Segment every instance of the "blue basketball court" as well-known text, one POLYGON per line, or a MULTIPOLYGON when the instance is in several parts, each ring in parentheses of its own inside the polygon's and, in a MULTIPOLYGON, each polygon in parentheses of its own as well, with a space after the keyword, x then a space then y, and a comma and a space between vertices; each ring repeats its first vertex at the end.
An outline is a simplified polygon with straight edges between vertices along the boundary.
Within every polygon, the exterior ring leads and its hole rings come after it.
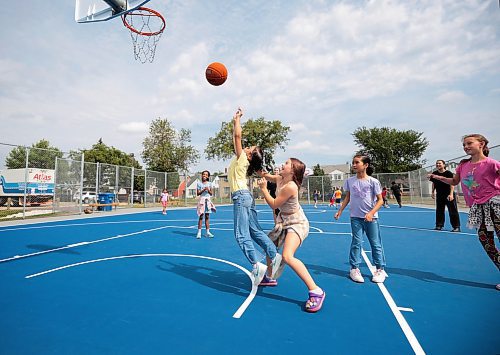
MULTIPOLYGON (((165 217, 160 211, 117 215, 112 214, 49 222, 0 227, 0 267, 1 281, 0 354, 254 354, 258 352, 295 355, 308 353, 351 354, 500 354, 499 328, 500 294, 494 287, 499 281, 498 272, 483 250, 473 230, 465 229, 466 215, 461 213, 462 233, 433 231, 435 210, 413 207, 384 209, 380 211, 381 230, 386 257, 388 278, 383 285, 370 282, 371 257, 368 242, 364 244, 363 284, 357 284, 348 279, 350 235, 349 212, 345 212, 339 221, 333 221, 334 209, 322 206, 316 209, 306 204, 304 208, 311 223, 311 233, 296 255, 306 264, 315 280, 327 293, 323 309, 314 315, 302 310, 308 291, 291 269, 286 268, 276 287, 252 287, 248 263, 234 240, 232 206, 220 206, 211 219, 211 229, 216 238, 196 239, 197 217, 194 209, 171 209, 165 217)), ((273 224, 271 210, 262 204, 258 209, 262 228, 270 230, 273 224)))

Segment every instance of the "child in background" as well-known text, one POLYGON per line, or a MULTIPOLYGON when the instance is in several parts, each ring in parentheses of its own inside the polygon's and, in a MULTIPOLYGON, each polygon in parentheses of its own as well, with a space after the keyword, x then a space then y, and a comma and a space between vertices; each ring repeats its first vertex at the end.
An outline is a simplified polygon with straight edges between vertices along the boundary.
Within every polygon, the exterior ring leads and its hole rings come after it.
MULTIPOLYGON (((298 197, 305 170, 305 164, 299 160, 294 158, 290 158, 286 162, 277 179, 280 189, 276 198, 272 197, 267 189, 267 183, 265 179, 272 176, 266 173, 262 174, 263 178, 259 179, 258 183, 268 204, 273 210, 279 208, 280 212, 276 219, 276 225, 269 234, 270 239, 279 247, 283 246, 283 267, 276 273, 275 278, 279 277, 279 273, 283 270, 284 264, 288 264, 301 279, 305 284, 309 291, 309 297, 305 304, 305 311, 312 313, 316 312, 321 309, 326 293, 315 283, 303 262, 295 257, 295 252, 309 234, 309 222, 299 203, 298 197)), ((269 274, 262 281, 274 286, 278 283, 269 274)))
POLYGON ((339 211, 335 215, 335 219, 339 219, 346 206, 351 202, 350 215, 352 234, 352 239, 349 262, 351 266, 350 277, 354 282, 363 283, 364 279, 359 269, 359 265, 361 262, 361 254, 363 238, 363 232, 365 232, 371 246, 371 250, 373 261, 377 270, 373 273, 372 282, 381 283, 385 281, 386 275, 384 270, 385 264, 385 259, 379 227, 378 218, 378 211, 383 203, 381 186, 379 181, 372 177, 373 169, 370 165, 371 161, 369 157, 362 155, 357 155, 353 157, 352 167, 357 175, 347 179, 344 184, 344 189, 346 192, 346 196, 339 211))
POLYGON ((160 198, 160 201, 162 205, 163 211, 162 209, 162 214, 166 215, 167 212, 166 211, 169 197, 167 189, 163 189, 163 193, 162 191, 160 198))
POLYGON ((317 208, 317 205, 319 197, 320 194, 318 190, 314 190, 313 196, 314 204, 314 208, 317 208))
POLYGON ((396 200, 399 206, 399 208, 402 208, 402 200, 401 198, 402 194, 400 186, 394 181, 393 181, 390 188, 394 197, 396 200))
POLYGON ((235 156, 230 164, 228 172, 228 179, 232 193, 231 197, 233 202, 234 220, 234 232, 237 243, 252 266, 252 281, 255 286, 259 285, 265 275, 268 267, 259 261, 253 242, 254 240, 264 251, 267 256, 272 260, 271 267, 271 277, 274 278, 282 259, 276 247, 264 232, 258 222, 254 199, 248 187, 247 178, 253 175, 253 173, 262 170, 263 158, 263 153, 261 148, 256 146, 242 148, 242 132, 240 120, 243 113, 239 107, 233 118, 233 141, 235 156))
MULTIPOLYGON (((487 254, 500 271, 500 254, 494 240, 494 233, 500 240, 500 162, 487 156, 489 155, 488 141, 485 137, 479 134, 471 134, 465 136, 462 141, 463 147, 466 154, 472 156, 468 159, 462 160, 456 169, 455 174, 453 178, 433 174, 429 174, 427 178, 437 180, 452 185, 461 184, 467 206, 470 207, 467 226, 477 228, 479 240, 487 254)), ((500 284, 497 284, 495 289, 500 290, 500 284)))
POLYGON ((332 207, 335 203, 334 193, 333 191, 331 198, 330 196, 329 207, 332 207))
POLYGON ((206 237, 213 238, 214 236, 210 231, 210 223, 209 218, 211 213, 216 211, 215 207, 211 200, 212 193, 212 185, 209 180, 210 176, 210 172, 206 170, 202 172, 202 182, 198 182, 197 187, 197 196, 199 196, 199 199, 197 207, 197 213, 199 218, 198 223, 198 230, 196 238, 199 239, 201 238, 201 233, 203 216, 205 216, 206 237))
POLYGON ((381 195, 382 195, 383 203, 383 207, 386 208, 390 208, 389 203, 388 205, 387 192, 387 188, 385 187, 383 187, 381 195))
POLYGON ((342 192, 339 187, 337 187, 334 193, 335 201, 335 206, 337 209, 339 208, 341 204, 342 192))

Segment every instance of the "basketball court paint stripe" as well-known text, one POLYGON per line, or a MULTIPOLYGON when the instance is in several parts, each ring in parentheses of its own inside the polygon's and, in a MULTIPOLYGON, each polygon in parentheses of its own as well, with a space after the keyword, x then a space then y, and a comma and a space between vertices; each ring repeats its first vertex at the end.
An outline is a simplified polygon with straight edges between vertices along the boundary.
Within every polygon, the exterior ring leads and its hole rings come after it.
MULTIPOLYGON (((0 229, 0 232, 9 231, 36 229, 52 228, 61 227, 86 226, 88 225, 92 226, 96 225, 115 224, 138 223, 163 222, 193 222, 196 220, 194 219, 171 219, 173 220, 165 219, 141 220, 116 221, 98 222, 79 223, 65 224, 50 225, 42 226, 34 226, 26 227, 12 228, 0 229)), ((228 219, 227 221, 233 221, 228 219)))
MULTIPOLYGON (((377 283, 377 285, 381 291, 396 319, 404 333, 412 348, 415 354, 424 355, 425 353, 419 342, 413 332, 406 320, 402 314, 400 308, 396 304, 392 297, 383 283, 377 283)), ((365 262, 373 275, 374 268, 367 256, 363 248, 362 251, 362 255, 365 262)))
POLYGON ((41 251, 39 252, 21 255, 15 255, 15 256, 3 259, 0 259, 0 263, 16 260, 29 257, 36 256, 49 253, 76 247, 98 243, 111 240, 118 239, 131 236, 160 230, 170 228, 188 229, 192 229, 196 228, 196 224, 192 226, 166 226, 149 229, 146 229, 141 231, 105 238, 92 241, 84 241, 53 249, 41 251))
POLYGON ((125 255, 91 260, 67 265, 33 274, 24 277, 28 279, 41 276, 58 271, 74 267, 93 263, 113 260, 130 258, 147 257, 186 257, 204 259, 220 262, 230 265, 239 269, 245 273, 250 279, 252 287, 250 293, 245 300, 232 316, 234 318, 239 319, 243 314, 253 300, 257 292, 258 286, 254 285, 251 274, 248 270, 237 264, 226 260, 212 257, 198 255, 178 254, 167 254, 162 253, 158 254, 143 254, 125 255))

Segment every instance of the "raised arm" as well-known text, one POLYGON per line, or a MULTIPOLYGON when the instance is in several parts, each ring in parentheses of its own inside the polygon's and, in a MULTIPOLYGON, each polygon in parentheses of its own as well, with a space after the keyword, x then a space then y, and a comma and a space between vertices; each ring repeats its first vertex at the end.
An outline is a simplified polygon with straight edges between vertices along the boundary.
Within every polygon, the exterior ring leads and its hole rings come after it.
POLYGON ((235 153, 237 157, 238 159, 243 151, 241 139, 242 141, 242 133, 240 120, 242 115, 243 115, 243 111, 239 107, 238 109, 233 117, 233 144, 235 153))
POLYGON ((448 178, 443 176, 432 174, 428 174, 428 176, 427 176, 429 180, 432 179, 438 180, 447 184, 455 186, 459 184, 460 182, 460 175, 455 173, 453 178, 448 178))
POLYGON ((286 184, 279 192, 278 196, 275 199, 271 196, 267 188, 267 182, 265 178, 258 179, 258 184, 264 196, 266 202, 273 210, 281 207, 281 205, 287 201, 291 197, 298 192, 298 187, 294 184, 286 184))
POLYGON ((278 184, 279 183, 281 182, 282 178, 280 175, 273 175, 268 172, 260 170, 256 172, 259 176, 264 178, 268 181, 270 181, 278 184))

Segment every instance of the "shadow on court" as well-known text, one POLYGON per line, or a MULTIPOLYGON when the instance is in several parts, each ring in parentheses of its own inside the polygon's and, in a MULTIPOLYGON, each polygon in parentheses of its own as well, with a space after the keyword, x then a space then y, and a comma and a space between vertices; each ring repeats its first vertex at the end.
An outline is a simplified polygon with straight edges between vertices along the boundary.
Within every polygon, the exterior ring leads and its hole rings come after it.
POLYGON ((27 248, 39 251, 42 251, 53 250, 53 252, 58 253, 73 255, 80 255, 82 254, 71 249, 68 249, 54 250, 59 248, 66 247, 66 245, 60 246, 56 246, 37 244, 30 244, 25 246, 27 247, 27 248))
MULTIPOLYGON (((306 264, 306 266, 310 271, 316 275, 318 275, 322 273, 339 276, 340 277, 349 279, 349 268, 350 268, 346 263, 346 269, 342 270, 332 268, 324 266, 311 264, 306 264)), ((363 274, 363 276, 368 276, 364 274, 363 274)))
POLYGON ((172 231, 172 234, 176 234, 180 235, 187 236, 195 238, 196 237, 196 233, 195 231, 191 232, 179 231, 174 231, 176 230, 172 231))
POLYGON ((249 282, 244 282, 241 273, 233 271, 224 271, 201 266, 190 265, 179 263, 178 264, 163 260, 159 260, 162 264, 156 266, 160 271, 171 272, 202 285, 226 293, 231 293, 245 297, 248 295, 249 282))
POLYGON ((408 269, 396 268, 386 268, 387 274, 398 274, 404 276, 412 277, 419 280, 426 282, 440 282, 459 285, 472 287, 479 288, 490 289, 495 288, 495 285, 464 280, 446 277, 441 276, 432 272, 408 269))
MULTIPOLYGON (((229 271, 223 271, 203 266, 198 266, 183 264, 177 264, 164 260, 159 261, 163 264, 156 267, 162 271, 171 272, 204 286, 226 293, 232 293, 239 296, 247 297, 251 286, 250 281, 246 276, 242 278, 241 272, 229 271)), ((303 308, 304 300, 297 300, 265 292, 266 288, 260 287, 257 292, 258 296, 278 301, 291 303, 303 308)))

